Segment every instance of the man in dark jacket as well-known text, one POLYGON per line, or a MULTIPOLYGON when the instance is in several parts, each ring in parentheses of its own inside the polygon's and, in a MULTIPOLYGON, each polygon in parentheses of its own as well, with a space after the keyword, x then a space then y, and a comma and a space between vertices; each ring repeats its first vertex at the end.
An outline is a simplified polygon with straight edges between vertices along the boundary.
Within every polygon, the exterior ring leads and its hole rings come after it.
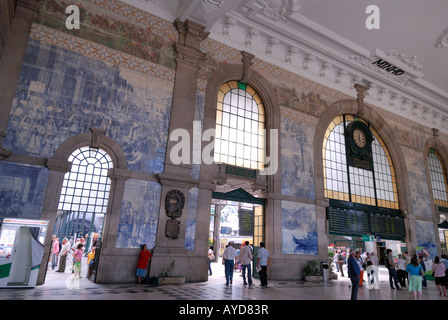
POLYGON ((358 287, 359 285, 360 270, 355 257, 356 253, 355 249, 351 249, 350 252, 350 256, 348 259, 347 264, 348 270, 348 274, 352 284, 351 296, 351 300, 357 300, 358 287))

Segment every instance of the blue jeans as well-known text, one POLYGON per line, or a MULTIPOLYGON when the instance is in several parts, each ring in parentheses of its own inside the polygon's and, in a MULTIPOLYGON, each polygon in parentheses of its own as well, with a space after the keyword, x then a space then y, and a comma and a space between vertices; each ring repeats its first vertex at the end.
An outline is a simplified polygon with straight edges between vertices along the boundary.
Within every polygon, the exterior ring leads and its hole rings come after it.
POLYGON ((230 280, 230 284, 233 280, 233 276, 234 262, 233 258, 232 260, 225 259, 225 269, 226 285, 227 283, 228 285, 230 280))
POLYGON ((394 267, 390 268, 388 268, 389 274, 389 283, 391 288, 393 288, 393 284, 395 283, 395 287, 399 288, 398 282, 398 278, 397 273, 394 267))
POLYGON ((246 284, 246 268, 248 272, 248 281, 249 285, 252 285, 251 266, 251 264, 246 264, 248 265, 242 265, 242 274, 244 283, 246 284))

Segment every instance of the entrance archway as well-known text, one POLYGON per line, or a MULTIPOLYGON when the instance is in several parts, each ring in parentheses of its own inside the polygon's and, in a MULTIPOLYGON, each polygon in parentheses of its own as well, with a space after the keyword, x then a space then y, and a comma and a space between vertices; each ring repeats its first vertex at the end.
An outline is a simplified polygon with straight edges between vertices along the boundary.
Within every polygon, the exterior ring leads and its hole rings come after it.
MULTIPOLYGON (((254 256, 258 250, 260 242, 264 241, 264 217, 265 199, 255 197, 243 189, 241 188, 226 193, 212 192, 211 217, 209 242, 214 248, 215 261, 219 260, 223 252, 230 241, 234 242, 234 246, 237 250, 243 245, 245 241, 249 241, 249 243, 252 248, 254 256)), ((258 274, 254 272, 256 263, 254 258, 252 271, 253 277, 257 278, 258 274)), ((238 268, 238 261, 235 262, 236 268, 238 268)))
MULTIPOLYGON (((121 209, 121 204, 123 197, 125 181, 130 178, 131 174, 127 169, 127 162, 123 151, 115 141, 105 136, 103 131, 91 128, 91 133, 85 133, 71 137, 62 143, 55 153, 53 158, 47 160, 47 166, 50 171, 50 175, 42 209, 42 214, 41 219, 49 221, 48 231, 44 244, 44 255, 39 270, 39 274, 37 282, 38 285, 44 284, 45 280, 47 263, 50 257, 53 230, 55 230, 56 220, 58 213, 59 202, 63 185, 65 174, 71 170, 72 164, 68 159, 71 154, 76 150, 80 148, 87 147, 95 149, 101 149, 110 156, 110 159, 113 164, 106 174, 111 181, 107 206, 102 225, 101 254, 101 260, 110 253, 106 250, 108 239, 115 239, 117 232, 121 209)), ((101 269, 100 256, 97 251, 96 256, 96 263, 99 268, 94 281, 100 284, 101 278, 98 282, 98 275, 101 275, 101 269)), ((110 247, 110 251, 115 250, 115 242, 110 247)))

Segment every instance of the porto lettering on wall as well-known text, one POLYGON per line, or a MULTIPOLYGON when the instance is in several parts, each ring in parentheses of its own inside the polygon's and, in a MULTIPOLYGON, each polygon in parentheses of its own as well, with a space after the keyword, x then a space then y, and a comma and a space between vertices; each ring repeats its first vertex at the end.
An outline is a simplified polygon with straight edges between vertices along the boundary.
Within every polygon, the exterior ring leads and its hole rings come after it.
POLYGON ((395 75, 402 75, 406 72, 397 67, 381 59, 376 60, 378 61, 373 62, 373 65, 377 65, 380 68, 388 72, 390 72, 394 74, 395 75))

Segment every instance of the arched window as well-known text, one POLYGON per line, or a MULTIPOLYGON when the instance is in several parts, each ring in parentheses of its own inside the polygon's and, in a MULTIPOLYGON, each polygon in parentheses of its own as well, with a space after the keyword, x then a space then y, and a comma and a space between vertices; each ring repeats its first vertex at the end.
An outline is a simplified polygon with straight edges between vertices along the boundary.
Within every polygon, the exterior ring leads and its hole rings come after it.
POLYGON ((108 170, 114 166, 109 155, 103 150, 90 147, 83 147, 73 152, 67 160, 72 163, 71 171, 65 174, 58 207, 59 213, 59 221, 56 232, 59 237, 84 236, 90 232, 101 233, 103 225, 104 215, 107 209, 111 181, 108 176, 108 170))
MULTIPOLYGON (((388 150, 380 136, 365 120, 349 115, 342 115, 335 118, 331 123, 327 129, 323 143, 324 184, 325 194, 327 198, 373 206, 382 207, 393 209, 399 209, 398 194, 394 167, 388 150), (370 163, 361 156, 350 160, 347 154, 346 136, 351 124, 356 122, 362 123, 361 127, 366 128, 367 137, 371 133, 371 149, 366 151, 365 159, 370 159, 370 163)), ((353 140, 354 144, 360 144, 357 148, 361 150, 364 146, 366 137, 357 138, 353 133, 353 140)))
POLYGON ((435 149, 431 148, 428 155, 428 161, 430 176, 431 183, 433 194, 434 200, 436 205, 444 207, 448 207, 447 184, 446 168, 439 153, 435 149))
POLYGON ((253 169, 264 169, 265 127, 265 112, 262 100, 255 90, 250 86, 237 81, 230 81, 221 86, 218 96, 217 102, 216 125, 214 155, 214 161, 218 163, 223 163, 253 169))

